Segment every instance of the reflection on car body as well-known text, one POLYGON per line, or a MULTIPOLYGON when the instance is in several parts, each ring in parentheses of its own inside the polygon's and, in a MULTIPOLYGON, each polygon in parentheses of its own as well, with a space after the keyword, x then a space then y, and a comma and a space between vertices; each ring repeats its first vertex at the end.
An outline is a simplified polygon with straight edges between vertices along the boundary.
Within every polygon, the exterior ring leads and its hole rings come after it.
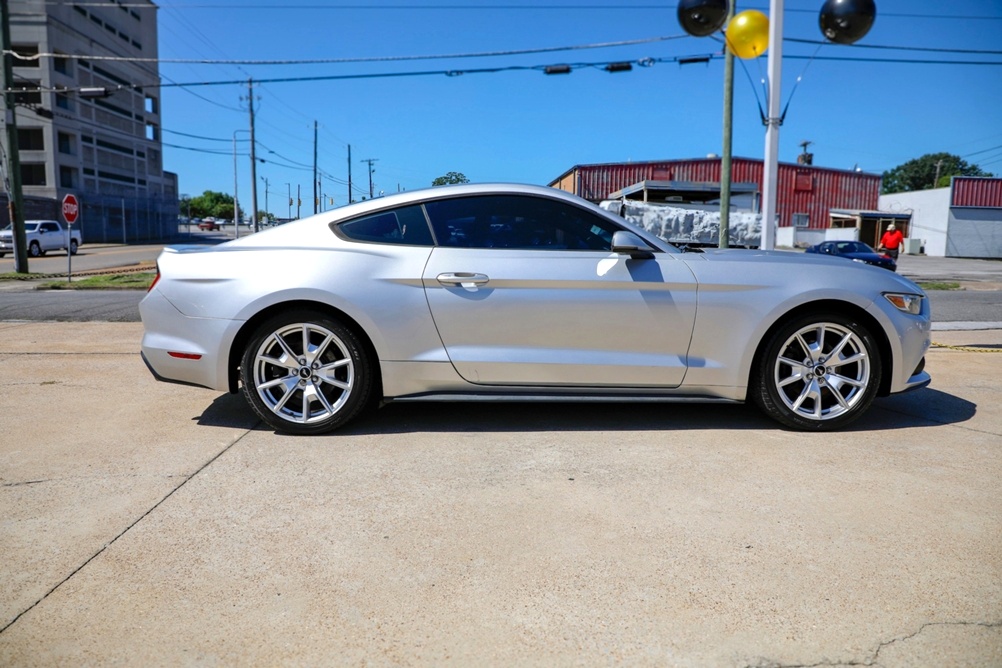
POLYGON ((451 186, 405 193, 351 205, 214 247, 168 247, 158 260, 158 279, 139 307, 145 327, 142 354, 156 378, 242 393, 256 412, 273 428, 294 433, 321 433, 344 425, 372 402, 429 400, 752 401, 786 427, 809 430, 838 429, 860 416, 877 396, 927 385, 923 356, 929 344, 929 307, 923 291, 907 279, 858 263, 794 253, 715 249, 690 254, 577 197, 545 187, 496 184, 451 186))

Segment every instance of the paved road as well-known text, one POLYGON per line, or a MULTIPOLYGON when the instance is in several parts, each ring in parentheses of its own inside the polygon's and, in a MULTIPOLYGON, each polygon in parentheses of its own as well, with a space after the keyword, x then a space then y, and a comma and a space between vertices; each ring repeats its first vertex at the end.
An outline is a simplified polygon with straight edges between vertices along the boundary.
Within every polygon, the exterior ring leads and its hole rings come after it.
MULTIPOLYGON (((960 291, 929 291, 934 323, 945 328, 948 323, 966 323, 973 328, 981 327, 983 322, 998 326, 1002 321, 1002 262, 907 256, 901 261, 902 274, 916 280, 935 280, 962 281, 968 289, 960 291)), ((138 304, 144 294, 140 291, 37 291, 34 284, 0 280, 0 320, 111 321, 139 321, 138 304)), ((90 249, 85 255, 73 257, 76 269, 117 267, 126 264, 155 259, 163 246, 107 246, 90 249)), ((32 271, 65 271, 65 255, 32 260, 32 271)), ((198 241, 210 244, 221 239, 208 233, 202 233, 198 241)), ((0 274, 4 271, 3 261, 13 266, 10 258, 0 261, 0 274)))

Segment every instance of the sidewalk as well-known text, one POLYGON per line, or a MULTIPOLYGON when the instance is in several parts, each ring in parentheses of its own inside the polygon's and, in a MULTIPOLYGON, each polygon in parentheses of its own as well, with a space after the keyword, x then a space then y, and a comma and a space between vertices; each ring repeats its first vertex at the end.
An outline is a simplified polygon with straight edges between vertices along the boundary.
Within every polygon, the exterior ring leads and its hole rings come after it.
POLYGON ((140 323, 0 323, 0 388, 7 399, 0 426, 0 665, 375 665, 424 666, 679 665, 719 667, 781 665, 1002 666, 1002 525, 997 483, 1002 477, 1002 393, 990 355, 963 348, 1002 345, 1002 331, 943 332, 942 347, 929 351, 930 388, 877 400, 872 411, 847 431, 816 434, 784 431, 747 406, 470 405, 390 405, 340 433, 297 439, 263 429, 239 396, 154 381, 136 353, 142 330, 140 323))

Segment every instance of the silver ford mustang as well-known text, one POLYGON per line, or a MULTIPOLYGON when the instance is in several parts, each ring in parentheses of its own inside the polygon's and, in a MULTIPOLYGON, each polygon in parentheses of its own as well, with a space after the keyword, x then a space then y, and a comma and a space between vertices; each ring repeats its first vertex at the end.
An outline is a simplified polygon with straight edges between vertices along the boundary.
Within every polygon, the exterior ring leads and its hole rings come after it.
POLYGON ((299 434, 325 433, 347 423, 377 401, 432 400, 751 401, 787 428, 818 431, 843 427, 866 411, 875 397, 928 385, 923 359, 931 338, 927 296, 910 280, 880 269, 825 256, 743 250, 688 251, 674 246, 581 199, 550 188, 502 184, 453 186, 405 193, 351 205, 217 246, 169 246, 158 259, 158 279, 139 306, 145 329, 141 353, 156 379, 243 393, 253 410, 274 429, 299 434))

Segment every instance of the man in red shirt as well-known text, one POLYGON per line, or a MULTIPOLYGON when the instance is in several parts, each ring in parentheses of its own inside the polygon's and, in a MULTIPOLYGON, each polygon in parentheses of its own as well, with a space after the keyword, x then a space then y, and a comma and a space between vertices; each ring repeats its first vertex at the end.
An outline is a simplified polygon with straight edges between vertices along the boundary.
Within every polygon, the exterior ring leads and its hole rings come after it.
POLYGON ((881 238, 877 251, 883 250, 889 256, 896 261, 898 258, 900 247, 904 239, 903 234, 898 230, 893 222, 888 227, 881 238))

